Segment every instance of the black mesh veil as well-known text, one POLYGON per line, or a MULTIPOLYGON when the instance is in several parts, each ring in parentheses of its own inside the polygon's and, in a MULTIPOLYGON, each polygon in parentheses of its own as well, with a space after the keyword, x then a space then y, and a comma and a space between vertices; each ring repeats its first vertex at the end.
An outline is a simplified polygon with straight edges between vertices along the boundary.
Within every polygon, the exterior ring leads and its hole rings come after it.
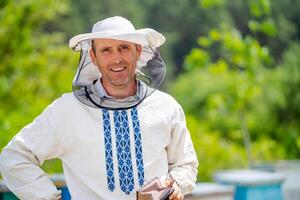
POLYGON ((79 43, 73 48, 76 51, 80 50, 80 58, 76 75, 75 76, 72 85, 73 92, 79 101, 89 106, 94 107, 104 108, 111 109, 124 109, 132 107, 138 104, 155 91, 160 86, 164 79, 166 72, 166 67, 159 53, 158 49, 153 47, 149 45, 145 46, 142 46, 142 50, 140 60, 138 60, 136 72, 137 89, 137 93, 133 96, 128 97, 123 99, 117 99, 106 95, 96 90, 98 84, 101 78, 101 74, 97 66, 95 66, 91 60, 89 51, 91 47, 91 40, 84 40, 79 43))

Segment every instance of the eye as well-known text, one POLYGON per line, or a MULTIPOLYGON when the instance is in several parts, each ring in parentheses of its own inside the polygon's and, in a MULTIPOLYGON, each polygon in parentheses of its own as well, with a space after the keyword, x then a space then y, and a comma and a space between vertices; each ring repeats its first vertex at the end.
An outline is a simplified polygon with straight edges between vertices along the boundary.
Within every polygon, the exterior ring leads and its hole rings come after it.
POLYGON ((121 44, 123 45, 120 45, 120 49, 123 50, 129 50, 130 49, 129 45, 125 44, 121 44))
POLYGON ((108 48, 104 48, 100 50, 102 51, 100 52, 105 53, 107 53, 111 50, 108 48))

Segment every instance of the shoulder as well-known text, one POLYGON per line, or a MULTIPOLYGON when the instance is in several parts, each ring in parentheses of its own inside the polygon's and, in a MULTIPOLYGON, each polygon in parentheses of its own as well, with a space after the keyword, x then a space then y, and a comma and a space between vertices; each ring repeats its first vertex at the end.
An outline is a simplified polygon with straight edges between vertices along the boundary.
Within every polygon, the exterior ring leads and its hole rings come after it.
POLYGON ((44 119, 48 120, 56 124, 60 127, 65 125, 66 124, 75 124, 78 119, 82 119, 88 115, 93 112, 93 108, 90 108, 77 100, 77 99, 73 93, 65 93, 48 105, 39 116, 44 119))
POLYGON ((159 90, 155 90, 154 92, 145 99, 141 106, 148 107, 146 108, 157 110, 155 111, 160 111, 171 112, 172 114, 172 111, 180 110, 182 109, 181 106, 174 97, 167 93, 159 90))
POLYGON ((153 101, 158 103, 159 104, 164 104, 168 103, 168 105, 173 106, 180 106, 176 99, 174 97, 167 93, 159 90, 155 90, 149 97, 147 97, 149 101, 153 101))
POLYGON ((183 110, 181 106, 174 97, 167 93, 157 90, 156 90, 141 103, 138 108, 141 114, 143 114, 147 117, 144 118, 153 118, 162 120, 160 121, 165 121, 171 127, 180 122, 184 121, 185 115, 183 110))
POLYGON ((71 107, 72 105, 76 103, 76 97, 72 94, 74 93, 64 93, 63 95, 58 98, 53 101, 49 106, 54 107, 62 107, 60 106, 67 108, 67 107, 71 107))
POLYGON ((50 110, 48 111, 53 112, 59 114, 59 113, 64 114, 64 113, 71 112, 77 109, 77 108, 82 106, 78 100, 76 98, 73 93, 65 93, 60 96, 60 97, 56 99, 50 104, 48 106, 46 109, 46 110, 50 110))
POLYGON ((76 100, 77 102, 76 98, 72 92, 68 93, 66 93, 62 94, 62 96, 56 99, 54 102, 56 102, 56 101, 60 103, 74 103, 76 100))

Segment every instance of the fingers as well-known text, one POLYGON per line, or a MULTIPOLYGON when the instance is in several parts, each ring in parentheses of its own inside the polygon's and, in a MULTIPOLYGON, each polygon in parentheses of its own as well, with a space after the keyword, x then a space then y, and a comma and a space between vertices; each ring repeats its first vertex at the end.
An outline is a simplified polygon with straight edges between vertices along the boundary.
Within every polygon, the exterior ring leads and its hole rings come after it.
POLYGON ((179 187, 176 183, 177 182, 174 182, 172 187, 174 190, 174 192, 170 195, 169 200, 183 200, 183 196, 184 197, 179 187))
POLYGON ((180 191, 176 190, 174 190, 174 192, 170 195, 169 200, 182 200, 183 198, 183 196, 180 191))
POLYGON ((179 187, 176 182, 172 181, 173 180, 166 179, 163 183, 164 185, 168 187, 172 187, 174 189, 173 193, 169 196, 169 200, 183 200, 184 195, 182 193, 180 188, 179 187))
POLYGON ((168 187, 171 186, 172 182, 171 180, 167 179, 163 182, 164 185, 168 187))

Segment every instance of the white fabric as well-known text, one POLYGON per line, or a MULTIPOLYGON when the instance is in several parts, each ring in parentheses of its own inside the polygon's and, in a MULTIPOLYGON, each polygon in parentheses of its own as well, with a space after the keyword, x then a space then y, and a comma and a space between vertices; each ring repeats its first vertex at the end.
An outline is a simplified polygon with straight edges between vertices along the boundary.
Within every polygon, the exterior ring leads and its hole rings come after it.
MULTIPOLYGON (((0 167, 2 175, 8 186, 19 198, 25 200, 56 199, 60 198, 60 193, 39 167, 45 160, 57 157, 62 160, 66 182, 73 200, 109 200, 113 199, 132 200, 136 198, 135 190, 139 189, 134 149, 131 147, 135 187, 134 191, 127 195, 120 190, 119 184, 116 155, 113 145, 114 171, 116 189, 112 192, 108 190, 107 184, 102 117, 102 109, 91 108, 79 102, 73 94, 65 94, 50 105, 30 124, 21 130, 3 150, 0 159, 0 167)), ((152 95, 145 99, 137 108, 141 132, 145 180, 149 180, 156 176, 164 179, 168 173, 174 178, 185 194, 191 191, 196 181, 198 163, 189 133, 186 127, 184 114, 178 103, 171 96, 156 90, 152 95)), ((115 144, 114 128, 112 125, 112 143, 115 144)), ((132 143, 134 135, 130 126, 130 138, 132 143)))

